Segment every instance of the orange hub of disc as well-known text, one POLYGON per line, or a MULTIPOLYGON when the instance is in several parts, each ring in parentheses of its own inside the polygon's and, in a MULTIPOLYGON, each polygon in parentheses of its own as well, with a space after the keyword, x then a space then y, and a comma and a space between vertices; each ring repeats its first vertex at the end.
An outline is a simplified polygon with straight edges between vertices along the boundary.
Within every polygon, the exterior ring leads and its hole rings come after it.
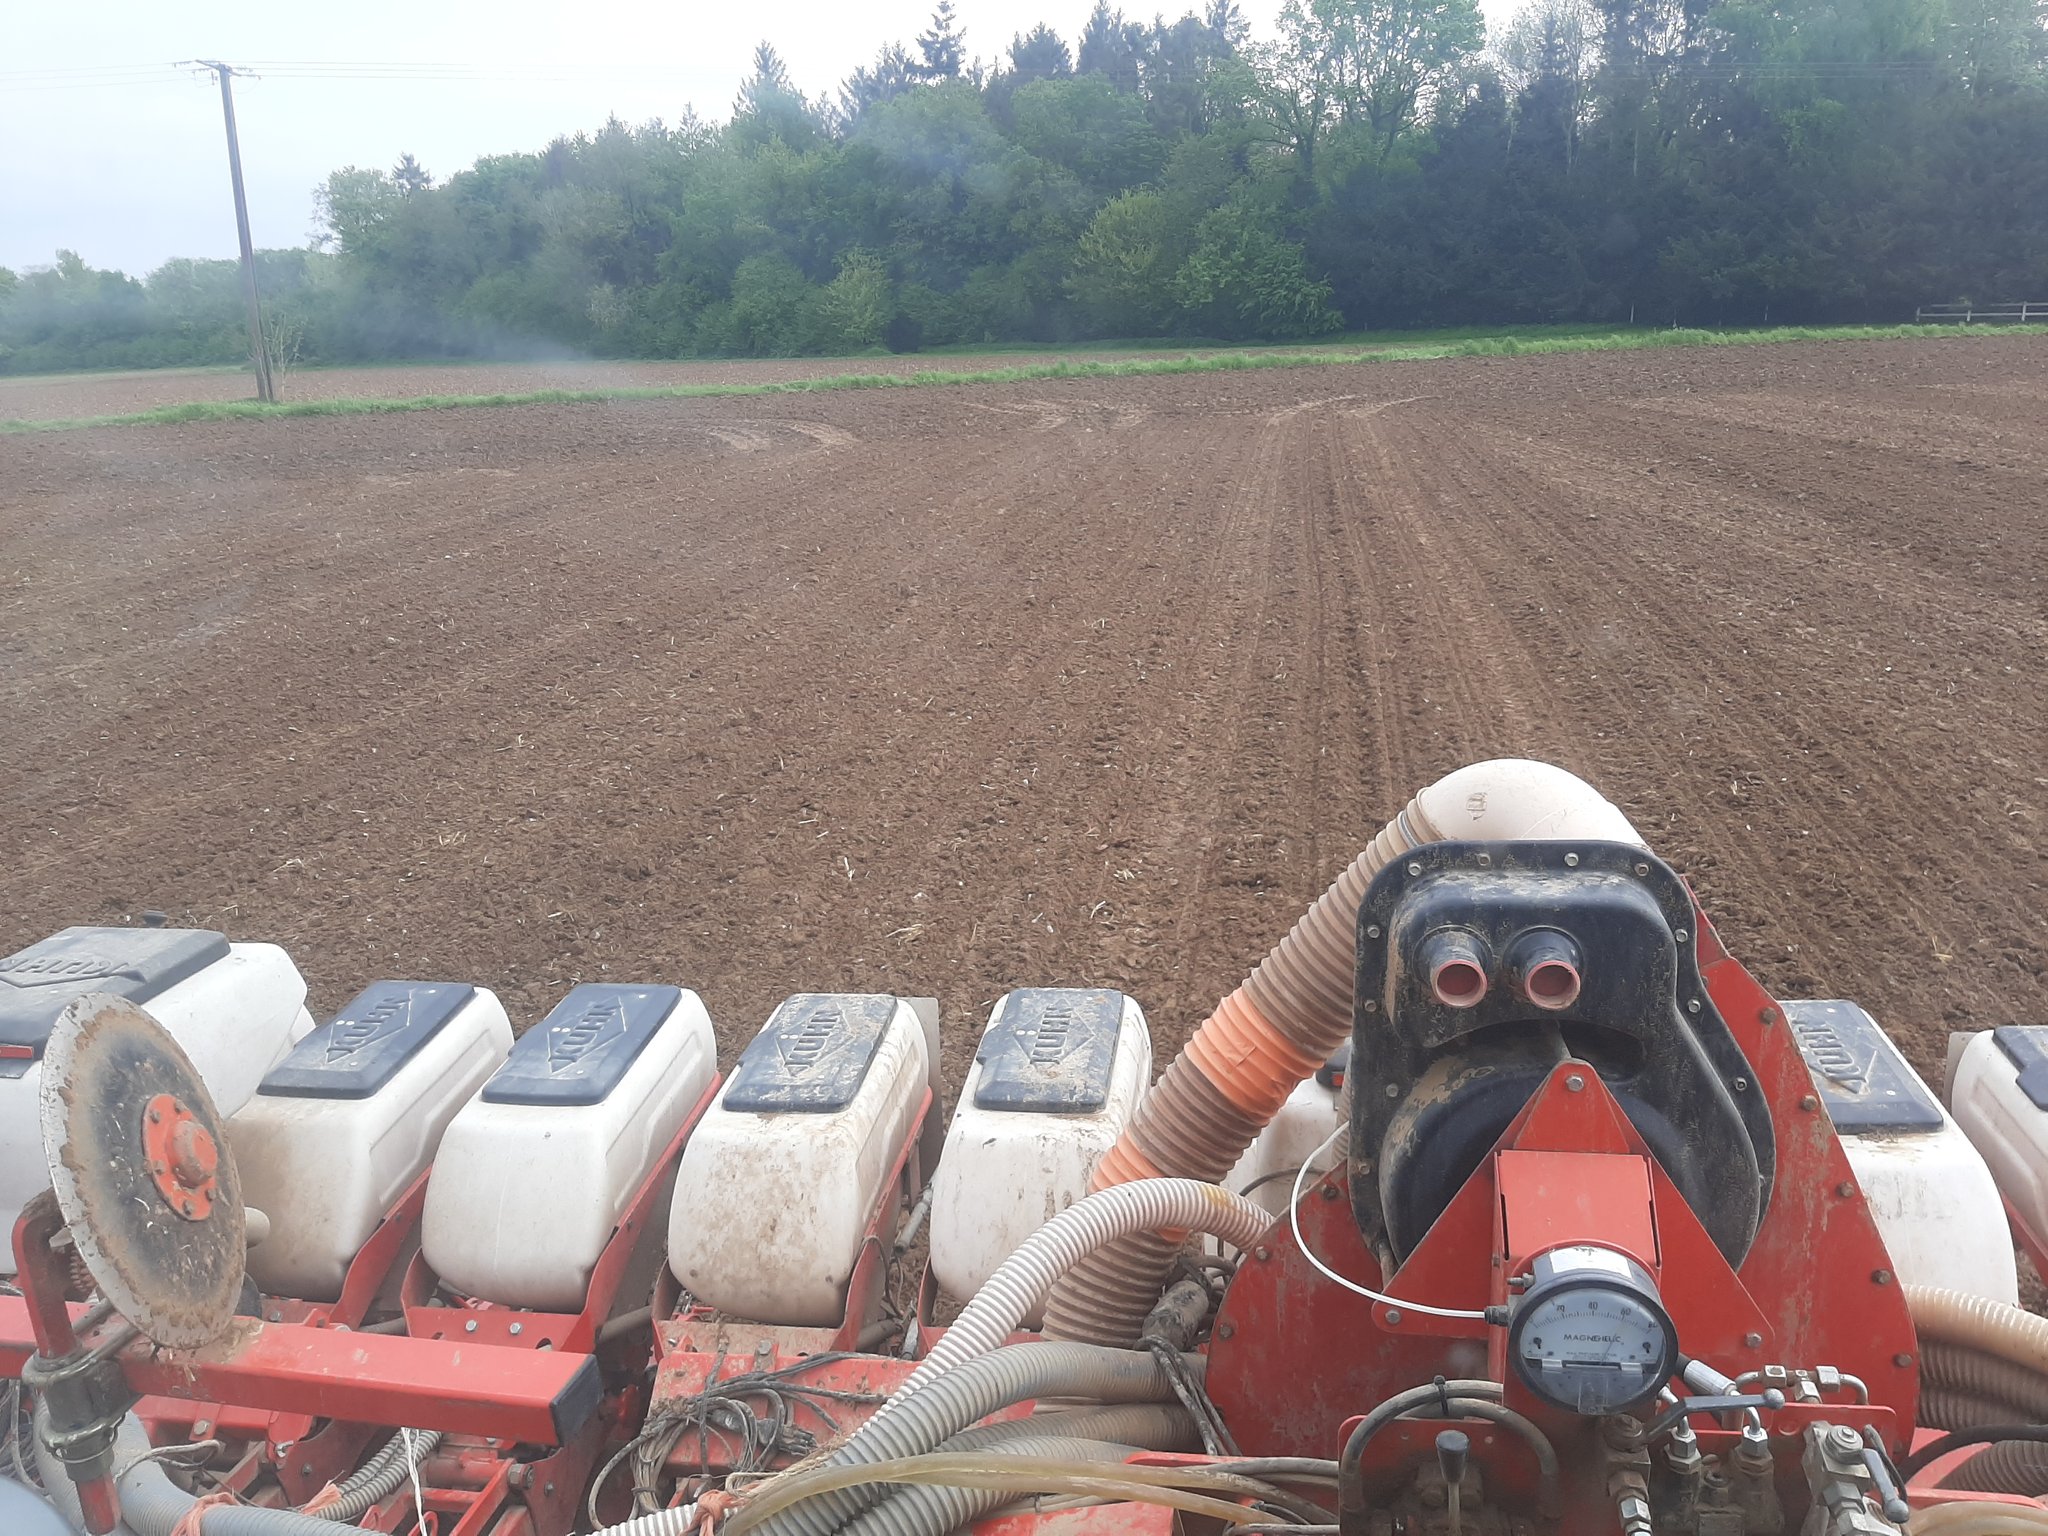
POLYGON ((213 1136, 179 1097, 161 1093, 150 1100, 142 1116, 141 1139, 145 1160, 157 1189, 174 1213, 190 1221, 202 1221, 210 1215, 217 1190, 218 1148, 213 1136))

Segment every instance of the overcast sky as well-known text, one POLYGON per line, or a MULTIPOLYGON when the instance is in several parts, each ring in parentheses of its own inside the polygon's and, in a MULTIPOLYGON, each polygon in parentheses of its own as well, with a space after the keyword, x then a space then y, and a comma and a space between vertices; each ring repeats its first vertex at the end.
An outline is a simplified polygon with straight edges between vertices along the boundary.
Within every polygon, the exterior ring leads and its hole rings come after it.
MULTIPOLYGON (((458 66, 461 78, 390 78, 359 68, 311 79, 274 67, 269 77, 236 82, 236 105, 254 234, 259 247, 301 246, 315 229, 311 189, 341 165, 388 166, 408 151, 439 179, 487 154, 537 150, 557 135, 598 128, 609 117, 676 120, 686 106, 722 121, 759 39, 773 41, 800 87, 813 96, 828 91, 887 40, 909 41, 927 24, 932 0, 758 0, 708 5, 699 0, 584 0, 579 5, 516 0, 467 5, 371 0, 312 6, 285 0, 213 0, 194 6, 152 0, 111 0, 97 5, 10 5, 0 57, 0 266, 49 265, 57 248, 77 249, 90 264, 144 274, 172 256, 233 257, 236 247, 218 97, 210 78, 161 66, 193 57, 286 64, 458 66)), ((1093 0, 955 0, 970 56, 997 57, 1013 35, 1044 19, 1073 42, 1093 0)), ((1268 33, 1280 0, 1239 0, 1258 34, 1268 33)), ((1147 0, 1126 0, 1133 16, 1155 9, 1147 0)), ((1509 0, 1485 0, 1489 15, 1505 14, 1509 0)))

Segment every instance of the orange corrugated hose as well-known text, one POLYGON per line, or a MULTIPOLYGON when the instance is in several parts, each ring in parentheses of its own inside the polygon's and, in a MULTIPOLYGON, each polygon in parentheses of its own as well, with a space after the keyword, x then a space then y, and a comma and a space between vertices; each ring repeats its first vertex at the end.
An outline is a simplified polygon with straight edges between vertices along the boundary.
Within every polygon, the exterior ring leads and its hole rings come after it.
MULTIPOLYGON (((1339 876, 1256 968, 1203 1022, 1094 1170, 1091 1189, 1159 1175, 1221 1181, 1298 1085, 1330 1056, 1352 1029, 1356 910, 1374 875, 1391 859, 1423 843, 1452 838, 1495 839, 1566 838, 1642 841, 1625 817, 1581 779, 1547 764, 1508 758, 1461 769, 1417 795, 1339 876)), ((1116 1346, 1131 1346, 1159 1295, 1185 1233, 1140 1233, 1105 1247, 1067 1272, 1050 1297, 1044 1327, 1048 1337, 1116 1346)))

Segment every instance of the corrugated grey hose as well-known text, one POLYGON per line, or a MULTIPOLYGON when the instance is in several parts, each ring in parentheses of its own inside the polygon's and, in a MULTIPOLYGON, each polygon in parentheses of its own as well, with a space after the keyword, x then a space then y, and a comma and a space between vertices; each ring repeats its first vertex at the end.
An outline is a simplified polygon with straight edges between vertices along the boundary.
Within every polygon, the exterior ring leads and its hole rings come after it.
MULTIPOLYGON (((115 1536, 169 1536, 198 1500, 172 1484, 160 1462, 136 1459, 150 1451, 149 1441, 139 1422, 131 1415, 124 1420, 116 1442, 116 1465, 129 1464, 118 1480, 121 1517, 115 1536)), ((202 1519, 203 1536, 335 1536, 335 1525, 290 1511, 224 1505, 208 1509, 202 1519)), ((74 1489, 63 1467, 43 1445, 39 1431, 35 1449, 40 1472, 58 1510, 80 1531, 84 1530, 74 1489)))
POLYGON ((1093 1440, 1123 1444, 1145 1451, 1185 1451, 1199 1449, 1199 1436, 1190 1414, 1176 1403, 1110 1405, 1037 1414, 973 1427, 943 1441, 936 1449, 948 1453, 985 1448, 1017 1438, 1046 1437, 1093 1440))
MULTIPOLYGON (((1016 1500, 1016 1492, 936 1485, 906 1485, 844 1526, 840 1536, 946 1536, 993 1509, 1016 1500)), ((1091 1439, 1039 1435, 1011 1436, 979 1446, 990 1454, 1053 1457, 1118 1464, 1137 1451, 1137 1447, 1091 1439)), ((956 1441, 947 1443, 946 1450, 969 1449, 956 1441)))
POLYGON ((412 1469, 436 1448, 444 1436, 439 1431, 398 1432, 361 1468, 340 1484, 335 1501, 317 1510, 303 1510, 309 1517, 331 1523, 352 1524, 373 1506, 396 1491, 410 1477, 412 1469))
MULTIPOLYGON (((1162 1367, 1152 1354, 1063 1342, 1014 1344, 964 1362, 928 1382, 912 1396, 892 1398, 893 1413, 869 1419, 864 1431, 815 1466, 848 1467, 925 1453, 994 1412, 1028 1400, 1055 1397, 1106 1403, 1145 1403, 1166 1400, 1173 1389, 1162 1367)), ((759 1536, 831 1536, 885 1494, 882 1485, 862 1485, 820 1493, 768 1516, 758 1525, 759 1536)))

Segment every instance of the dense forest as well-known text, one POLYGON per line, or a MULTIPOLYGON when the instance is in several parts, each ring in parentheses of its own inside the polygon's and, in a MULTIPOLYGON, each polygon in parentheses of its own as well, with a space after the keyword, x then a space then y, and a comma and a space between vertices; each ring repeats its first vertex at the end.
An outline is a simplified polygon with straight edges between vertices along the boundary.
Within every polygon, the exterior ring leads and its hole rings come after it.
MULTIPOLYGON (((437 355, 774 355, 1108 337, 1300 338, 1344 330, 1545 322, 1714 325, 1906 320, 1924 302, 2048 299, 2048 0, 1535 0, 1490 40, 1474 0, 1288 0, 1272 38, 1252 38, 1230 0, 1175 21, 1130 19, 1101 2, 1072 43, 1041 24, 987 63, 974 58, 949 0, 925 33, 882 50, 827 97, 807 96, 764 42, 726 120, 607 126, 527 154, 489 157, 438 182, 408 156, 392 170, 339 169, 316 193, 326 237, 307 250, 262 252, 259 271, 275 350, 307 362, 437 355)), ((0 273, 0 370, 231 361, 247 352, 234 265, 175 260, 139 282, 61 253, 53 268, 0 273)))

